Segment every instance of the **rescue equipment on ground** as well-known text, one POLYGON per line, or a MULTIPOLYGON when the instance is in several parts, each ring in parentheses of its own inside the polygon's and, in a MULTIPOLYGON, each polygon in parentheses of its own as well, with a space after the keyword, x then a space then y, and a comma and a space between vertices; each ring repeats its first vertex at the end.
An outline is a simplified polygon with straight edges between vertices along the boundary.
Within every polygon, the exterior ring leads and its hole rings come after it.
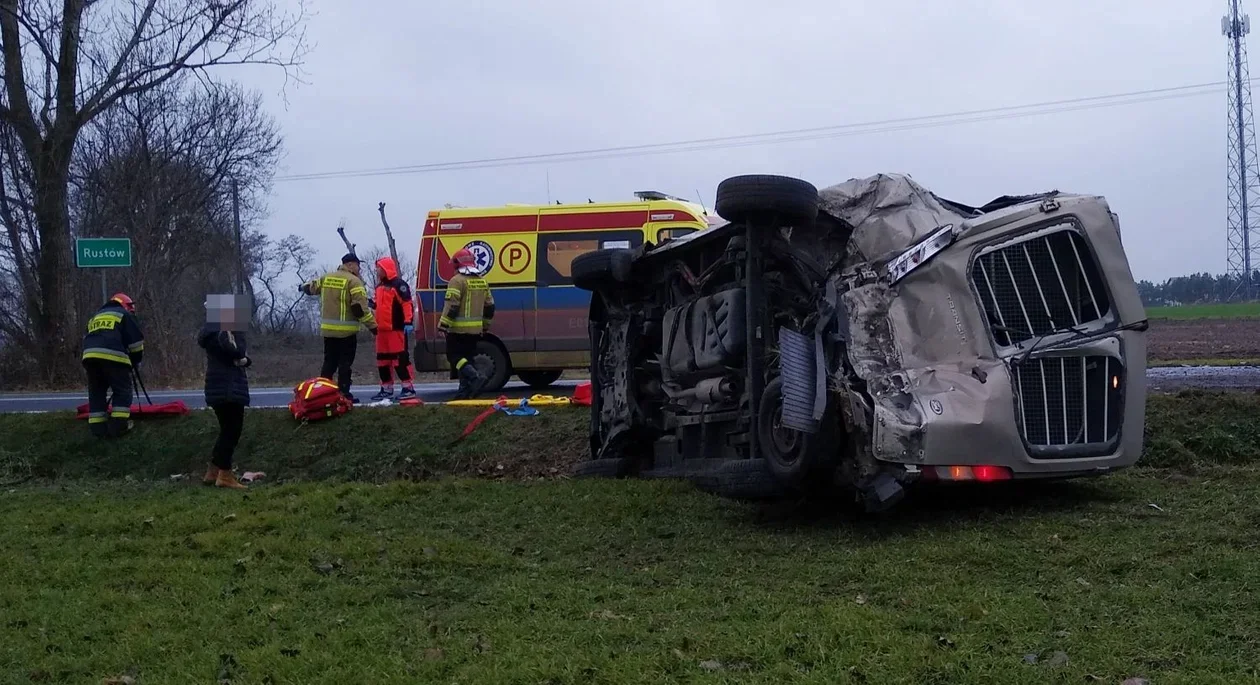
POLYGON ((289 408, 295 419, 306 422, 324 420, 339 417, 349 412, 353 407, 352 401, 341 393, 335 381, 326 378, 318 377, 299 383, 294 390, 294 399, 289 403, 289 408))
MULTIPOLYGON (((131 406, 131 418, 167 418, 191 414, 190 408, 181 400, 176 400, 159 404, 154 404, 145 387, 137 369, 133 368, 133 379, 142 392, 147 404, 136 403, 131 406)), ((90 411, 88 403, 77 406, 77 419, 83 420, 88 418, 90 411)), ((106 411, 112 411, 112 406, 107 406, 106 411)))
POLYGON ((576 386, 571 402, 575 405, 588 407, 592 406, 592 385, 590 381, 586 381, 576 386))
MULTIPOLYGON (((551 395, 536 394, 526 399, 530 406, 565 406, 575 404, 574 400, 570 398, 551 395)), ((507 401, 506 396, 501 396, 497 399, 493 400, 486 398, 481 399, 453 400, 443 403, 447 406, 460 407, 478 407, 493 406, 502 401, 507 401)))

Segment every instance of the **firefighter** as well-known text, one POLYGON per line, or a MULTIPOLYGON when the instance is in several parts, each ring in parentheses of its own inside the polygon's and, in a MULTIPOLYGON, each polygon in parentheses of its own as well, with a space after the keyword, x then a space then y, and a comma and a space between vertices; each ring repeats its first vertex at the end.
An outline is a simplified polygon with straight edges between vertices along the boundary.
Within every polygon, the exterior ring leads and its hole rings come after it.
POLYGON ((133 395, 132 374, 142 361, 144 348, 144 339, 135 315, 136 307, 134 302, 127 294, 119 293, 110 298, 89 320, 83 341, 82 362, 88 378, 89 415, 88 422, 92 435, 99 437, 116 437, 127 433, 134 425, 131 419, 131 407, 133 395))
POLYGON ((299 286, 299 290, 309 296, 321 296, 321 333, 324 343, 324 358, 320 376, 332 379, 335 372, 339 391, 356 405, 360 401, 351 394, 352 367, 357 351, 357 336, 361 325, 369 330, 374 337, 377 333, 377 325, 369 304, 366 287, 360 276, 361 262, 353 252, 343 256, 340 268, 299 286))
POLYGON ((400 278, 398 266, 393 258, 387 256, 375 261, 377 285, 374 298, 371 303, 376 315, 378 330, 376 341, 377 364, 380 378, 380 392, 370 399, 377 401, 393 398, 394 386, 392 370, 396 368, 402 387, 399 399, 403 400, 416 397, 412 377, 407 335, 413 329, 414 305, 410 288, 404 279, 400 278))
POLYGON ((446 337, 446 354, 452 373, 459 378, 459 389, 455 399, 466 399, 476 395, 488 380, 478 371, 472 362, 478 342, 489 330, 495 309, 493 297, 487 283, 477 271, 475 256, 465 247, 456 252, 451 259, 457 271, 449 282, 446 290, 444 311, 439 321, 438 330, 446 337))

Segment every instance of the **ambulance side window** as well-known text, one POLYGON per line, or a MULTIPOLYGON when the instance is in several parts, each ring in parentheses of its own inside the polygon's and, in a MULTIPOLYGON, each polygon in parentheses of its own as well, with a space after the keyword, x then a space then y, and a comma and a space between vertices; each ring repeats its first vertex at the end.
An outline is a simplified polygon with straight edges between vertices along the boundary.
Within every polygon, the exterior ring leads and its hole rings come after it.
POLYGON ((581 254, 599 249, 631 249, 642 245, 642 231, 600 231, 598 232, 539 234, 538 253, 541 257, 538 261, 537 276, 539 285, 547 286, 572 285, 572 263, 574 258, 581 254))
POLYGON ((690 227, 671 227, 662 229, 658 233, 658 241, 662 242, 666 240, 676 239, 697 231, 698 229, 690 227))

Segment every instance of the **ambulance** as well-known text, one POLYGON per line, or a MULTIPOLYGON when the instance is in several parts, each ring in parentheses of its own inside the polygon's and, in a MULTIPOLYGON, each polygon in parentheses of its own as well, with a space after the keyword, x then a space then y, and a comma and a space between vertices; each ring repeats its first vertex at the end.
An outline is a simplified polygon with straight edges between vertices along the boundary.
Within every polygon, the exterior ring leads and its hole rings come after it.
POLYGON ((510 205, 486 208, 448 208, 428 212, 418 251, 414 361, 417 371, 449 371, 443 338, 436 329, 444 305, 446 285, 455 272, 450 255, 465 247, 477 258, 479 270, 491 287, 496 306, 491 332, 481 341, 474 363, 489 379, 483 391, 499 391, 514 375, 534 389, 554 383, 566 369, 588 369, 590 357, 587 318, 591 293, 574 287, 570 267, 575 256, 598 249, 635 248, 647 241, 655 244, 710 227, 721 221, 700 204, 655 191, 639 191, 634 202, 539 205, 510 205))

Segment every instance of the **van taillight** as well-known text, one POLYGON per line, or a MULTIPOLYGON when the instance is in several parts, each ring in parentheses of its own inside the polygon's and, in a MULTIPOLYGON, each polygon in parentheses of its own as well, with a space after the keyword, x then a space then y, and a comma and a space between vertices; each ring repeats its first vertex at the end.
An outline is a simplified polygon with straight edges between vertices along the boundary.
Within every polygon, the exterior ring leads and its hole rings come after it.
POLYGON ((958 482, 968 481, 983 482, 991 482, 1009 480, 1013 477, 1010 469, 1002 466, 988 465, 980 465, 968 466, 957 465, 953 466, 936 466, 924 468, 924 475, 931 480, 958 482))

